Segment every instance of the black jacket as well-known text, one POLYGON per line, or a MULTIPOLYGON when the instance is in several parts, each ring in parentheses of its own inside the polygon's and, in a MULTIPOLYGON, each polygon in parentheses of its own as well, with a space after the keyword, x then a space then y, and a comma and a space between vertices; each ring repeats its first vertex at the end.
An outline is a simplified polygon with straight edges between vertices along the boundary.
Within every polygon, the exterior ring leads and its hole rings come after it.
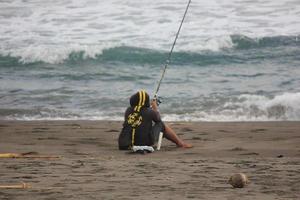
POLYGON ((150 104, 149 95, 143 91, 139 91, 130 98, 130 102, 131 106, 127 108, 125 113, 123 127, 118 140, 119 145, 119 149, 123 150, 128 149, 133 145, 142 146, 147 145, 145 146, 150 146, 154 144, 154 137, 152 133, 152 127, 153 123, 161 122, 160 116, 158 112, 151 109, 150 104))

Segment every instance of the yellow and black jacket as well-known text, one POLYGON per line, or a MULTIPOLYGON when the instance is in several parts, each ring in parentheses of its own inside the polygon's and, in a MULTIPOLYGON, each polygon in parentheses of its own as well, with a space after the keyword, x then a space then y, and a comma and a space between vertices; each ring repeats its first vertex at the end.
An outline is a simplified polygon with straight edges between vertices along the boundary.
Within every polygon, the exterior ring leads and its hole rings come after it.
POLYGON ((152 128, 153 122, 156 123, 162 122, 159 113, 155 111, 150 108, 150 102, 149 95, 144 91, 140 91, 130 97, 130 104, 131 106, 126 109, 124 120, 123 127, 118 140, 120 150, 126 150, 130 149, 133 145, 140 146, 150 146, 154 144, 154 140, 152 132, 152 128))

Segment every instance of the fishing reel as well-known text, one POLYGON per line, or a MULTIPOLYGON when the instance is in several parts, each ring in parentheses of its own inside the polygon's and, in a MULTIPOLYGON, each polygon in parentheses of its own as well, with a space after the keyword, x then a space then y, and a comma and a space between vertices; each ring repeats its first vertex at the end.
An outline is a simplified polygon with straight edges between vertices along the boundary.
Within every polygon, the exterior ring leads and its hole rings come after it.
POLYGON ((162 97, 160 97, 157 95, 155 95, 153 99, 154 100, 156 100, 157 104, 158 107, 162 102, 162 97))

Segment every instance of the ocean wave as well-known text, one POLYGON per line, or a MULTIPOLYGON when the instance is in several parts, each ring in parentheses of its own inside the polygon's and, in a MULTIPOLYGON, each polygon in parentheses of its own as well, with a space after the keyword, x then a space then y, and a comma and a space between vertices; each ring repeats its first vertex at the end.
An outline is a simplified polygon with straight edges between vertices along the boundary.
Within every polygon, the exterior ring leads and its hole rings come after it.
MULTIPOLYGON (((179 112, 172 110, 171 105, 165 105, 165 106, 162 116, 164 121, 214 121, 218 122, 225 121, 300 121, 300 92, 296 93, 286 93, 277 95, 272 97, 263 95, 245 94, 230 98, 218 99, 212 97, 210 98, 202 99, 202 101, 207 101, 199 105, 195 102, 187 107, 183 107, 179 112), (207 107, 202 104, 211 105, 207 107)), ((43 109, 36 110, 20 109, 1 109, 1 114, 0 119, 5 120, 110 120, 119 121, 123 120, 122 111, 121 113, 122 108, 118 106, 118 109, 114 110, 95 111, 94 109, 88 110, 89 109, 75 111, 43 109)))
POLYGON ((86 110, 81 110, 77 111, 64 109, 60 109, 38 108, 31 109, 25 108, 12 108, 14 109, 6 108, 0 108, 0 120, 23 120, 27 121, 44 120, 106 120, 119 121, 123 119, 123 117, 119 115, 121 114, 112 113, 108 111, 95 111, 95 110, 87 112, 86 110))
POLYGON ((299 35, 295 36, 281 36, 267 37, 253 38, 242 35, 232 35, 231 38, 233 44, 235 49, 241 49, 270 48, 285 46, 290 46, 288 47, 297 46, 299 47, 300 43, 300 37, 299 35))
MULTIPOLYGON (((43 65, 47 64, 54 65, 90 65, 102 63, 111 63, 142 64, 159 65, 163 64, 169 52, 162 50, 145 48, 130 46, 86 46, 74 45, 69 47, 44 47, 30 47, 25 51, 10 52, 0 51, 0 67, 43 65)), ((297 36, 282 36, 255 38, 251 38, 243 35, 231 35, 228 41, 225 42, 219 38, 208 40, 201 50, 188 50, 194 48, 184 48, 185 50, 175 51, 172 56, 172 63, 176 65, 187 64, 203 66, 210 65, 237 63, 245 62, 253 60, 259 61, 261 59, 272 59, 285 56, 298 56, 300 49, 300 41, 297 36), (247 50, 252 51, 247 53, 247 50), (284 49, 287 51, 282 51, 284 49)))
POLYGON ((178 114, 174 113, 166 115, 163 119, 167 121, 300 121, 300 93, 286 93, 270 97, 262 95, 247 94, 243 94, 236 97, 231 98, 227 98, 223 103, 218 102, 218 104, 213 107, 209 109, 201 108, 201 110, 195 108, 195 112, 184 113, 178 114))

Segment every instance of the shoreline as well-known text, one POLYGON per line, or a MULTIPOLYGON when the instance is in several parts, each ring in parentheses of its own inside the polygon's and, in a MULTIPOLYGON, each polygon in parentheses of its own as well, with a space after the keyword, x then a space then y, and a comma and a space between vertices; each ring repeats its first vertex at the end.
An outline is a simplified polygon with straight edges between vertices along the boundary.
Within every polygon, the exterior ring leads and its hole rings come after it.
POLYGON ((125 151, 118 151, 117 140, 122 125, 121 121, 64 120, 55 121, 0 121, 0 153, 14 153, 35 152, 39 155, 49 155, 61 157, 56 159, 22 159, 0 158, 1 166, 0 171, 1 178, 0 185, 22 183, 31 184, 31 188, 19 190, 12 189, 8 190, 0 189, 0 199, 7 199, 116 199, 156 199, 244 199, 300 199, 300 134, 299 136, 300 122, 283 121, 279 122, 168 122, 181 138, 194 145, 193 149, 182 149, 163 138, 161 150, 147 155, 131 154, 125 151), (243 189, 234 189, 226 182, 233 173, 243 172, 250 178, 250 184, 243 189))

